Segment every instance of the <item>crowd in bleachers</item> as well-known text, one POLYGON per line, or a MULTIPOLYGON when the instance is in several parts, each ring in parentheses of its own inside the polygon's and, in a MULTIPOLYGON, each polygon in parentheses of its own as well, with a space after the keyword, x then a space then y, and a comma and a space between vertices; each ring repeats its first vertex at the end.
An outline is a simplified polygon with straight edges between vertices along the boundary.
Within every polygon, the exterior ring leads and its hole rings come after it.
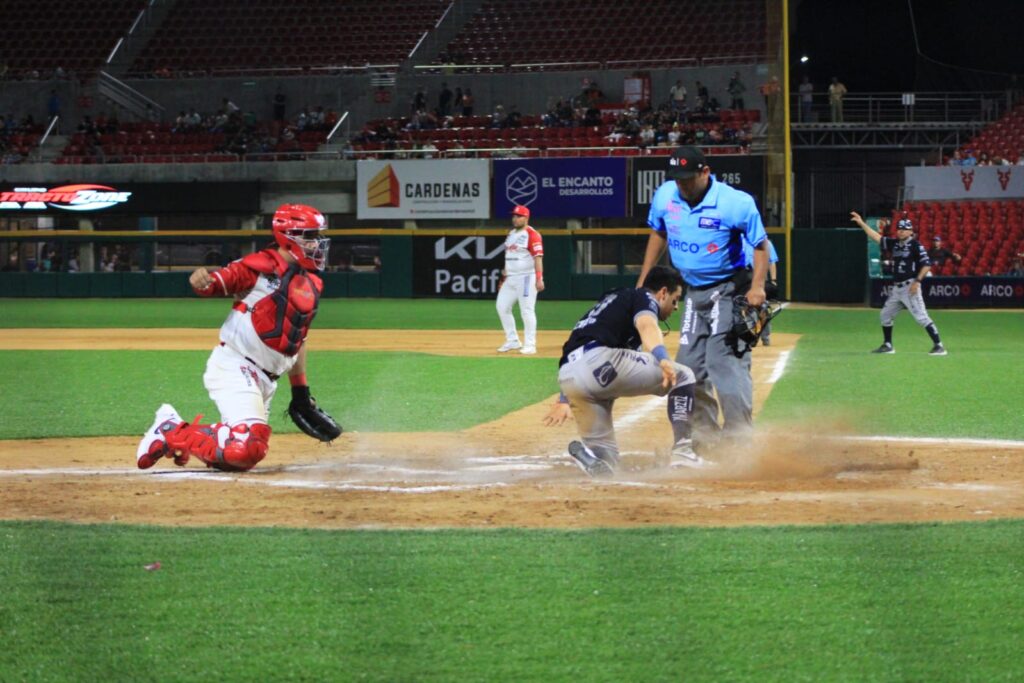
POLYGON ((20 163, 27 159, 33 147, 37 144, 42 132, 42 126, 36 123, 34 119, 30 114, 18 119, 12 114, 0 115, 0 165, 8 165, 20 163))
POLYGON ((676 89, 668 99, 655 106, 648 103, 608 103, 596 82, 585 78, 580 94, 554 99, 543 114, 524 114, 513 104, 496 103, 490 114, 475 115, 471 89, 456 88, 453 92, 443 83, 435 107, 428 106, 428 94, 422 87, 414 94, 409 117, 372 120, 350 140, 352 151, 361 153, 387 151, 398 157, 416 156, 429 158, 442 151, 449 156, 463 154, 462 150, 502 150, 503 154, 533 155, 539 150, 558 148, 620 148, 625 153, 645 153, 660 148, 666 151, 683 143, 726 148, 733 153, 747 151, 752 141, 752 125, 760 119, 760 111, 721 109, 719 102, 697 81, 698 94, 692 108, 686 101, 675 98, 676 89))
POLYGON ((301 158, 301 154, 316 151, 326 138, 327 133, 337 120, 337 113, 321 106, 306 107, 289 120, 260 121, 252 111, 243 111, 229 99, 225 98, 222 107, 215 111, 201 113, 195 108, 180 111, 171 123, 122 123, 114 116, 101 114, 94 119, 87 115, 83 119, 56 163, 121 163, 140 162, 153 163, 234 161, 254 155, 271 155, 274 160, 301 158))

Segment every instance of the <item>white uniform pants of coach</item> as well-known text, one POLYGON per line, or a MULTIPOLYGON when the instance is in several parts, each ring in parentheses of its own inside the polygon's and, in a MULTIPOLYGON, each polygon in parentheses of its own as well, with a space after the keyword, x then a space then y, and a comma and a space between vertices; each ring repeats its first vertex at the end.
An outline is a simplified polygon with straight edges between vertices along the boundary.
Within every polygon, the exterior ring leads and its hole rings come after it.
POLYGON ((519 342, 515 318, 512 312, 514 304, 518 301, 521 315, 524 322, 525 348, 536 348, 536 340, 537 320, 535 312, 535 307, 537 298, 536 281, 536 275, 533 271, 526 274, 509 275, 499 290, 496 303, 496 307, 506 338, 506 342, 517 344, 519 342))
POLYGON ((915 281, 911 279, 893 286, 889 295, 885 302, 880 314, 881 324, 884 328, 893 326, 896 315, 905 308, 911 313, 915 320, 921 327, 926 328, 933 322, 927 313, 920 286, 915 294, 910 294, 910 286, 915 281))

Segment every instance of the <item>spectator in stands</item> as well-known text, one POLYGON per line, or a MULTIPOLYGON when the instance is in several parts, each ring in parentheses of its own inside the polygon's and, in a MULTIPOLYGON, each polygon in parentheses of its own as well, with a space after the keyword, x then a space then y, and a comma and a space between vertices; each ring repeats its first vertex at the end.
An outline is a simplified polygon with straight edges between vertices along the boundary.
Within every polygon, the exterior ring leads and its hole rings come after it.
POLYGON ((727 86, 727 91, 731 98, 730 105, 730 109, 737 110, 741 110, 745 109, 745 104, 743 96, 747 86, 741 81, 739 71, 736 71, 730 80, 727 86))
MULTIPOLYGON (((59 117, 61 108, 61 103, 57 90, 51 89, 47 104, 48 119, 52 121, 55 117, 59 117)), ((58 122, 56 133, 59 132, 60 126, 58 122)))
POLYGON ((848 91, 844 84, 839 81, 838 77, 833 76, 828 90, 829 96, 831 119, 833 123, 842 123, 844 120, 843 107, 843 100, 848 91))
POLYGON ((282 122, 285 120, 286 103, 286 97, 279 87, 273 98, 273 121, 282 122))
POLYGON ((11 251, 6 262, 0 270, 0 272, 18 272, 20 269, 20 264, 17 251, 11 251))
POLYGON ((186 131, 198 131, 202 123, 202 118, 195 108, 191 108, 185 119, 186 127, 186 131))
POLYGON ((773 120, 776 114, 778 100, 781 95, 781 86, 777 76, 774 76, 759 87, 764 99, 766 110, 766 114, 769 121, 773 120))
POLYGON ((710 100, 710 99, 707 87, 698 80, 696 83, 696 98, 695 107, 699 110, 704 110, 710 100))
POLYGON ((1018 154, 1017 160, 1015 165, 1022 166, 1024 166, 1024 153, 1020 154, 1018 154))
POLYGON ((670 102, 673 110, 677 112, 685 111, 686 105, 687 91, 681 79, 678 79, 673 87, 671 87, 669 93, 670 102))
POLYGON ((649 124, 643 126, 638 136, 638 146, 645 147, 652 146, 655 141, 655 132, 653 126, 649 124))
POLYGON ((472 116, 474 107, 474 99, 470 88, 467 87, 463 94, 461 104, 463 116, 472 116))
POLYGON ((499 103, 497 104, 493 113, 491 116, 491 128, 500 128, 504 127, 506 119, 506 114, 503 105, 499 103))
POLYGON ((813 85, 810 81, 809 77, 804 76, 799 87, 800 105, 800 122, 810 122, 811 118, 813 99, 813 85))
POLYGON ((238 113, 242 110, 233 101, 226 97, 222 101, 222 107, 226 113, 230 116, 232 114, 238 113))
POLYGON ((412 106, 412 111, 417 112, 426 110, 427 104, 427 97, 425 88, 421 86, 416 92, 413 97, 412 106))
POLYGON ((962 159, 961 166, 968 166, 972 167, 977 165, 977 160, 974 155, 972 150, 968 148, 964 152, 962 159))
POLYGON ((64 68, 60 65, 57 65, 54 70, 53 74, 53 78, 57 80, 64 80, 68 78, 68 74, 64 68))
POLYGON ((1020 254, 1017 254, 1012 261, 1010 270, 1006 274, 1010 276, 1019 277, 1024 277, 1024 255, 1020 254))
POLYGON ((962 166, 964 161, 963 155, 959 149, 955 149, 953 155, 949 159, 947 165, 952 166, 962 166))
POLYGON ((72 272, 72 273, 80 271, 80 267, 78 259, 78 250, 73 250, 70 255, 67 266, 67 272, 72 272))
POLYGON ((992 165, 992 163, 988 156, 987 152, 981 152, 979 157, 977 161, 977 166, 988 166, 992 165))
POLYGON ((667 134, 666 141, 670 147, 674 148, 681 144, 681 130, 679 122, 674 122, 671 129, 667 134))
POLYGON ((518 110, 517 105, 512 105, 506 117, 504 126, 507 128, 519 128, 522 124, 522 118, 521 114, 518 110))
POLYGON ((933 264, 941 266, 945 264, 947 260, 951 260, 955 263, 960 263, 962 259, 960 255, 944 247, 942 239, 940 235, 934 235, 932 247, 928 252, 928 255, 933 264))
POLYGON ((450 116, 453 93, 449 88, 447 82, 442 82, 438 103, 438 115, 442 117, 450 116))

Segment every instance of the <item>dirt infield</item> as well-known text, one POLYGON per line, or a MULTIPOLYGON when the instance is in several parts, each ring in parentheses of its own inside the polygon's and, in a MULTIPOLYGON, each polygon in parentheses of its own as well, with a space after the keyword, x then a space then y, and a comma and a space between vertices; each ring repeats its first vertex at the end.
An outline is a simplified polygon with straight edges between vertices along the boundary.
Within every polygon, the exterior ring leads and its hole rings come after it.
MULTIPOLYGON (((848 439, 825 426, 759 432, 759 449, 753 453, 721 453, 714 469, 680 472, 661 467, 658 451, 671 440, 662 400, 643 397, 616 403, 616 427, 626 466, 613 480, 588 480, 564 454, 565 444, 575 436, 574 424, 548 429, 539 425, 548 403, 532 405, 493 422, 455 433, 348 433, 328 447, 299 435, 275 435, 266 464, 243 476, 213 472, 193 463, 183 469, 164 462, 145 472, 134 469, 135 437, 0 441, 0 518, 179 525, 242 525, 341 528, 440 527, 624 527, 650 525, 735 525, 970 520, 1024 516, 1024 446, 1018 443, 848 439)), ((210 330, 64 330, 56 340, 49 330, 0 330, 0 349, 209 349, 217 334, 210 330)), ((419 352, 491 356, 500 334, 481 332, 319 330, 311 335, 311 349, 405 350, 405 340, 414 336, 419 352)), ((755 351, 755 411, 762 405, 797 339, 776 333, 773 346, 755 351)), ((563 333, 541 334, 540 355, 556 357, 563 333)))

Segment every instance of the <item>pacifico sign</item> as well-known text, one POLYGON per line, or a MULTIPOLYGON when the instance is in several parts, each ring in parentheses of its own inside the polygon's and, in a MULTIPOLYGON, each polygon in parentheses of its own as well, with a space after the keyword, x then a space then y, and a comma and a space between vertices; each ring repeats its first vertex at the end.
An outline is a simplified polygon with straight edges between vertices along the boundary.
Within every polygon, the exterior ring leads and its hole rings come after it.
POLYGON ((96 211, 126 204, 133 193, 126 191, 119 191, 113 187, 90 184, 77 184, 51 188, 39 187, 16 187, 9 191, 0 192, 0 210, 11 211, 36 211, 52 209, 80 212, 96 211))

